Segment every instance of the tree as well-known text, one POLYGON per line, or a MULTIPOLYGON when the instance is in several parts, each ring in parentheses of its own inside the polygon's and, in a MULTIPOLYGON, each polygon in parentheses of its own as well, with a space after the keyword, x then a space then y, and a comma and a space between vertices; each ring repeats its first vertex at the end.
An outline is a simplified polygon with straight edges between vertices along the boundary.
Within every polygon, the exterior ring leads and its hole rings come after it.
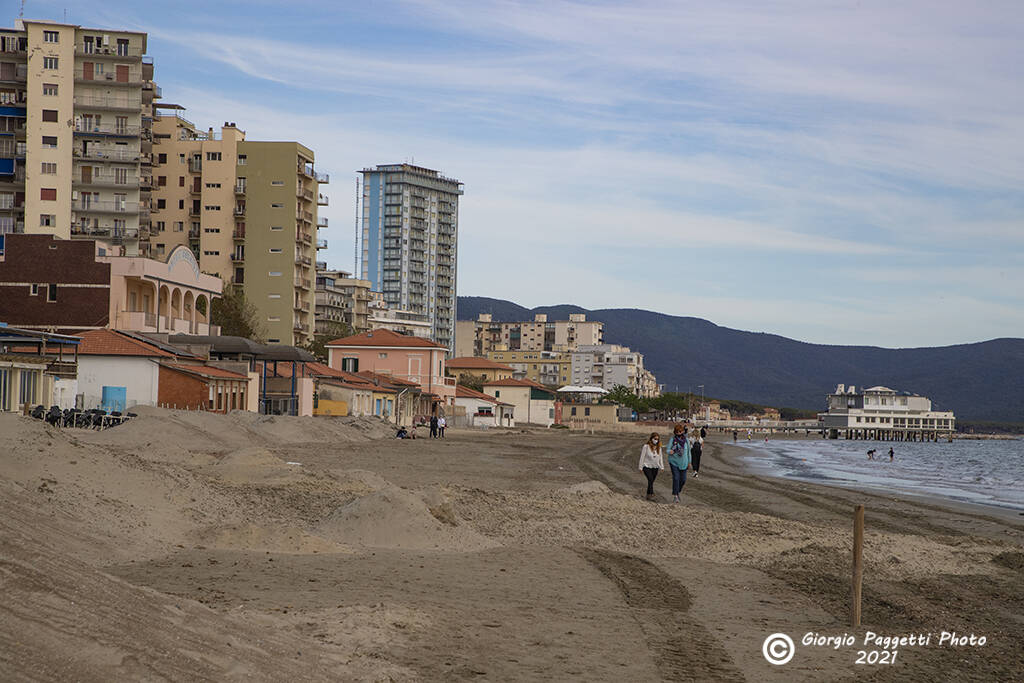
POLYGON ((317 359, 327 364, 329 355, 326 345, 333 340, 349 336, 352 334, 352 328, 346 323, 338 321, 326 321, 322 327, 322 332, 314 334, 313 338, 306 344, 304 348, 314 355, 317 359))
POLYGON ((261 343, 265 343, 266 335, 265 330, 259 321, 259 316, 255 307, 246 299, 241 287, 235 287, 232 283, 225 282, 223 286, 223 293, 221 297, 213 300, 211 307, 213 325, 220 326, 222 335, 244 337, 261 343))
POLYGON ((620 404, 628 407, 637 412, 643 412, 646 407, 645 402, 634 394, 633 391, 624 385, 618 384, 613 387, 608 393, 603 396, 603 400, 620 404))
POLYGON ((458 378, 458 384, 476 391, 483 392, 483 381, 481 378, 468 373, 461 373, 458 378))

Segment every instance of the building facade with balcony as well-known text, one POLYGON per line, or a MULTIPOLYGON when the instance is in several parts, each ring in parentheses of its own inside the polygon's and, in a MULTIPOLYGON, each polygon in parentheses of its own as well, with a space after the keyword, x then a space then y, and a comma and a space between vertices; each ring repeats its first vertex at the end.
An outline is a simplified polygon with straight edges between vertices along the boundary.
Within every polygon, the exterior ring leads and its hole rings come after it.
POLYGON ((644 367, 644 355, 626 347, 610 344, 580 345, 577 350, 571 353, 571 384, 582 386, 597 386, 610 391, 616 386, 621 385, 626 387, 639 397, 650 398, 658 396, 660 392, 654 375, 644 367))
POLYGON ((346 323, 353 333, 357 334, 371 329, 369 322, 369 305, 371 301, 370 283, 364 280, 354 279, 347 271, 322 269, 318 268, 316 283, 316 333, 321 334, 330 330, 332 323, 346 323))
POLYGON ((470 355, 486 356, 493 351, 571 352, 583 345, 598 345, 603 343, 603 323, 598 321, 586 321, 586 314, 570 314, 568 320, 549 321, 547 314, 536 314, 533 321, 518 321, 512 322, 494 321, 491 314, 480 314, 476 320, 457 321, 456 326, 456 354, 460 356, 470 355))
POLYGON ((142 254, 149 227, 148 189, 142 179, 149 175, 149 154, 152 144, 152 103, 160 94, 153 81, 153 61, 145 55, 148 35, 139 32, 88 28, 64 23, 18 20, 14 29, 0 29, 0 233, 50 234, 62 238, 100 239, 128 256, 142 254))
POLYGON ((165 254, 180 244, 189 247, 197 257, 202 271, 219 277, 244 291, 247 300, 257 309, 260 325, 266 330, 269 344, 304 345, 315 333, 316 252, 328 245, 317 235, 327 222, 318 218, 318 208, 329 201, 321 189, 329 177, 314 170, 314 152, 297 142, 266 142, 246 140, 244 131, 226 121, 220 131, 197 129, 179 105, 160 104, 154 121, 153 184, 153 234, 150 241, 153 255, 165 254))
POLYGON ((408 164, 394 164, 362 169, 361 226, 357 248, 360 277, 371 282, 372 290, 381 292, 389 308, 424 316, 430 325, 432 338, 453 352, 455 344, 458 203, 463 191, 462 183, 432 170, 408 164))
POLYGON ((211 302, 221 295, 222 281, 218 278, 201 273, 192 252, 185 247, 177 248, 161 260, 135 256, 111 255, 103 242, 87 240, 58 240, 51 235, 3 235, 0 247, 0 317, 11 324, 25 329, 60 330, 71 333, 100 328, 147 333, 217 334, 219 330, 210 324, 211 302))
POLYGON ((858 391, 854 385, 839 384, 834 392, 827 396, 828 411, 819 414, 819 424, 828 431, 829 438, 837 438, 842 433, 847 438, 864 438, 910 440, 923 440, 934 439, 940 436, 950 437, 955 430, 955 417, 953 411, 941 411, 933 410, 931 399, 908 392, 900 392, 884 386, 876 386, 858 391))

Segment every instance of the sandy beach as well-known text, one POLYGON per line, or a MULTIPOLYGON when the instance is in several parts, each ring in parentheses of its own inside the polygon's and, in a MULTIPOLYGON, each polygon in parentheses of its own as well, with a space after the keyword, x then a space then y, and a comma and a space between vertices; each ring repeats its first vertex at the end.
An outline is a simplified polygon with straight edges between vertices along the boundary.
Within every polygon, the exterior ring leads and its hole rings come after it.
POLYGON ((451 431, 445 440, 394 441, 391 428, 373 419, 230 416, 142 409, 138 419, 104 432, 53 429, 27 418, 0 414, 0 541, 4 594, 0 627, 0 666, 5 680, 711 680, 1018 680, 1024 667, 1024 517, 1014 511, 826 487, 751 474, 730 442, 712 440, 705 449, 700 478, 688 480, 681 505, 670 504, 668 472, 657 479, 658 502, 645 502, 637 462, 641 438, 547 430, 451 431), (863 626, 855 631, 848 626, 853 505, 866 505, 863 626), (901 647, 895 665, 855 664, 865 631, 894 635, 934 632, 930 647, 901 647), (773 667, 761 653, 764 639, 781 631, 798 643, 791 662, 773 667), (802 647, 806 633, 856 637, 855 647, 802 647), (942 631, 986 636, 982 647, 937 645, 942 631))

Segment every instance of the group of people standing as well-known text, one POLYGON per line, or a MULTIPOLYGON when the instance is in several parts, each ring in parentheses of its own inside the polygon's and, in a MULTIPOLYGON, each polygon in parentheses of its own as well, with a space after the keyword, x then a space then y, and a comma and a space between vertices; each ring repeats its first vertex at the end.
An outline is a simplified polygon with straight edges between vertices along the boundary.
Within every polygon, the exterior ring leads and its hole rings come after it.
MULTIPOLYGON (((695 429, 683 424, 676 424, 673 430, 673 436, 667 449, 668 463, 672 476, 672 494, 674 503, 680 503, 680 494, 686 482, 688 468, 692 469, 693 477, 697 478, 699 474, 703 443, 707 433, 705 428, 695 429)), ((654 482, 659 472, 665 468, 665 462, 663 456, 663 447, 658 433, 652 433, 641 449, 639 468, 644 474, 647 480, 646 500, 654 500, 654 482)))

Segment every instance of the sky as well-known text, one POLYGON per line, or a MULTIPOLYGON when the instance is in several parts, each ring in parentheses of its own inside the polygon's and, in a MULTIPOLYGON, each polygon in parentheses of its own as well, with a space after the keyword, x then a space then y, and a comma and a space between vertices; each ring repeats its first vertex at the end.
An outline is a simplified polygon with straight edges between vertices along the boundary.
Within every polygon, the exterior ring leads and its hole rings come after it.
POLYGON ((234 120, 252 140, 296 140, 315 150, 318 171, 330 173, 326 261, 334 268, 353 269, 356 178, 361 167, 406 161, 438 170, 465 183, 459 216, 458 294, 507 299, 528 307, 572 302, 586 308, 640 308, 818 343, 915 348, 1024 336, 1024 32, 1017 2, 797 2, 658 2, 433 0, 333 2, 259 0, 155 3, 27 0, 25 17, 97 26, 146 30, 163 101, 186 106, 186 117, 203 127, 234 120))

